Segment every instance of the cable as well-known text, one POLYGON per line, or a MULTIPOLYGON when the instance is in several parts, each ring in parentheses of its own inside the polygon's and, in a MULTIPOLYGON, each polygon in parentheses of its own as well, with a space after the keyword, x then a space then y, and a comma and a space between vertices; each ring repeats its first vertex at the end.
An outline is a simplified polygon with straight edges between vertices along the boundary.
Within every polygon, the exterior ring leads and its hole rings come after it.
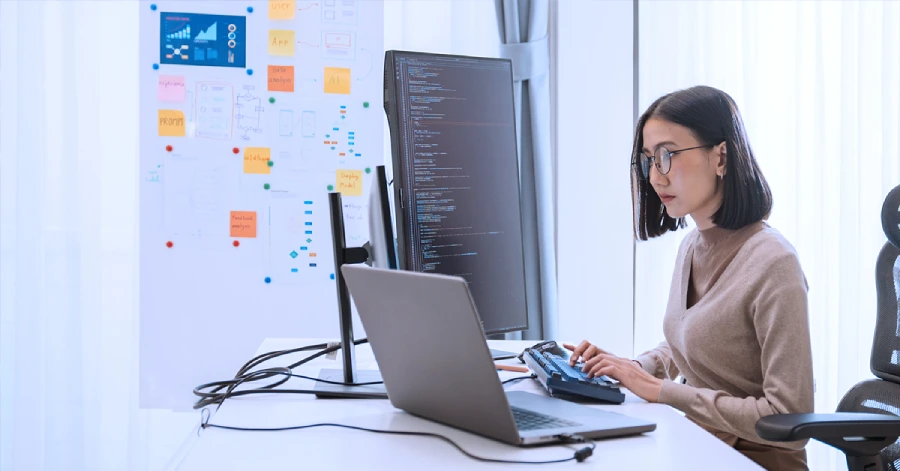
MULTIPOLYGON (((216 403, 218 408, 228 398, 257 394, 317 394, 316 390, 294 389, 273 389, 277 386, 282 384, 292 377, 299 378, 336 385, 349 386, 362 386, 383 384, 382 380, 362 383, 349 383, 320 379, 294 373, 286 368, 278 367, 251 372, 240 378, 233 380, 222 381, 204 384, 194 388, 193 393, 201 398, 192 408, 199 409, 216 403), (286 377, 268 385, 253 389, 245 390, 235 390, 236 387, 246 382, 252 382, 264 377, 267 378, 279 375, 286 377), (212 392, 202 391, 212 387, 220 387, 212 392), (224 393, 215 392, 221 388, 228 388, 224 393)), ((516 381, 537 378, 533 373, 532 375, 510 378, 500 383, 505 384, 516 381)))
MULTIPOLYGON (((291 374, 290 370, 324 355, 334 352, 340 349, 342 345, 338 344, 316 344, 292 349, 270 352, 258 355, 250 360, 241 367, 233 379, 202 384, 193 389, 193 394, 199 398, 192 408, 199 409, 214 404, 220 404, 225 398, 249 394, 253 391, 257 393, 271 393, 275 387, 282 385, 291 378, 284 373, 291 374), (309 351, 311 350, 320 350, 319 352, 304 358, 284 368, 276 368, 247 372, 251 369, 265 362, 281 356, 302 351, 309 351), (279 375, 286 375, 275 382, 253 390, 239 391, 240 395, 234 392, 234 388, 241 384, 267 379, 279 375), (224 389, 228 389, 227 393, 219 393, 224 389)), ((354 340, 354 345, 360 345, 368 342, 367 338, 354 340)))
POLYGON ((532 379, 538 377, 534 374, 530 374, 532 375, 516 377, 505 380, 500 383, 502 384, 506 384, 511 382, 516 381, 527 379, 532 379))
MULTIPOLYGON (((562 459, 541 461, 527 461, 507 460, 483 457, 470 453, 451 439, 439 434, 427 432, 397 431, 374 429, 342 424, 324 423, 297 426, 270 428, 249 428, 228 426, 209 423, 211 414, 206 408, 201 413, 201 429, 216 428, 235 431, 264 432, 299 430, 317 427, 335 427, 381 434, 408 436, 418 436, 436 438, 450 444, 466 456, 477 461, 492 463, 515 464, 551 464, 572 461, 582 462, 592 455, 593 451, 597 446, 592 440, 589 447, 584 447, 576 451, 572 457, 562 459)), ((590 441, 578 435, 564 434, 558 436, 561 440, 577 443, 582 443, 590 441)))

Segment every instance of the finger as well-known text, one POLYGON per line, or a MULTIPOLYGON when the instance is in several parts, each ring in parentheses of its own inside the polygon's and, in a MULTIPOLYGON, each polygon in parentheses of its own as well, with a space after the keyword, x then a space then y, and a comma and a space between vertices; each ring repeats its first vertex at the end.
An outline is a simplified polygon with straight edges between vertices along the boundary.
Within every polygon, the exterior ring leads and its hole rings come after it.
POLYGON ((582 371, 586 373, 588 372, 602 362, 609 359, 609 355, 604 355, 600 354, 602 355, 597 355, 590 359, 585 362, 583 368, 582 366, 582 371))
POLYGON ((564 343, 562 344, 564 348, 570 351, 574 351, 576 347, 570 344, 564 343))
POLYGON ((616 369, 616 366, 607 359, 596 364, 587 372, 587 376, 590 378, 601 376, 612 370, 616 369))
POLYGON ((590 359, 596 356, 597 354, 597 347, 593 345, 592 345, 586 349, 582 354, 582 357, 585 361, 590 359))
POLYGON ((569 364, 573 366, 582 355, 585 350, 590 347, 591 344, 588 341, 584 340, 575 348, 569 360, 569 364))

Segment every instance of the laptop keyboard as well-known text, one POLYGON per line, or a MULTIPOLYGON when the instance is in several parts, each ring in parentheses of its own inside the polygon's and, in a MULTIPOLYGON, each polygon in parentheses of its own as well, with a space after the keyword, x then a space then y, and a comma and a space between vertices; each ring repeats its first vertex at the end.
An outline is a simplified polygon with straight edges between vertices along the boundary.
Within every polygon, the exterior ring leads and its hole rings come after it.
POLYGON ((518 429, 522 431, 568 427, 577 426, 580 424, 562 419, 512 407, 513 416, 518 429))

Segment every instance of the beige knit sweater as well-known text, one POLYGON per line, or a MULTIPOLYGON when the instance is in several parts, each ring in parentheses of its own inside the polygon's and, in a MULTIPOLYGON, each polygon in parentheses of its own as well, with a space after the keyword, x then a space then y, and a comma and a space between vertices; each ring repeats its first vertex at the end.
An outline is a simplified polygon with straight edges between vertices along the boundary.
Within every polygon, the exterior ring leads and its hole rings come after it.
POLYGON ((807 305, 807 284, 795 250, 778 231, 764 223, 756 223, 733 232, 716 227, 702 231, 695 230, 686 236, 679 249, 664 321, 665 342, 636 358, 647 372, 659 378, 673 380, 680 374, 687 382, 664 381, 658 401, 679 409, 696 422, 750 441, 784 448, 801 449, 808 440, 785 443, 766 442, 757 436, 754 427, 758 419, 771 413, 813 413, 813 377, 807 305))

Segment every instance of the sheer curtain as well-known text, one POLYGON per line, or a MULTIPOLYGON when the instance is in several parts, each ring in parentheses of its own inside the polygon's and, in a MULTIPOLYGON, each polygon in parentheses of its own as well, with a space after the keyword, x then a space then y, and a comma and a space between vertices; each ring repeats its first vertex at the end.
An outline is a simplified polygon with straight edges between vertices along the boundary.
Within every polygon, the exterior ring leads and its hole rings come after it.
MULTIPOLYGON (((138 304, 137 300, 138 156, 138 11, 145 6, 134 0, 0 1, 0 268, 0 469, 7 470, 152 470, 173 468, 189 446, 197 414, 138 409, 138 304)), ((385 1, 385 47, 480 55, 498 55, 499 43, 493 2, 473 0, 406 2, 385 1)))
MULTIPOLYGON (((900 182, 900 2, 826 2, 788 1, 774 2, 642 1, 639 5, 639 106, 642 112, 659 95, 701 83, 723 89, 735 99, 742 112, 753 149, 774 193, 774 209, 769 223, 784 234, 798 251, 808 281, 817 411, 833 412, 841 396, 857 381, 870 378, 869 362, 876 308, 874 280, 875 260, 884 240, 879 214, 885 194, 900 182)), ((636 352, 649 348, 662 338, 662 320, 676 249, 687 230, 636 246, 636 352)), ((808 447, 811 470, 845 469, 843 456, 816 441, 808 447)))

